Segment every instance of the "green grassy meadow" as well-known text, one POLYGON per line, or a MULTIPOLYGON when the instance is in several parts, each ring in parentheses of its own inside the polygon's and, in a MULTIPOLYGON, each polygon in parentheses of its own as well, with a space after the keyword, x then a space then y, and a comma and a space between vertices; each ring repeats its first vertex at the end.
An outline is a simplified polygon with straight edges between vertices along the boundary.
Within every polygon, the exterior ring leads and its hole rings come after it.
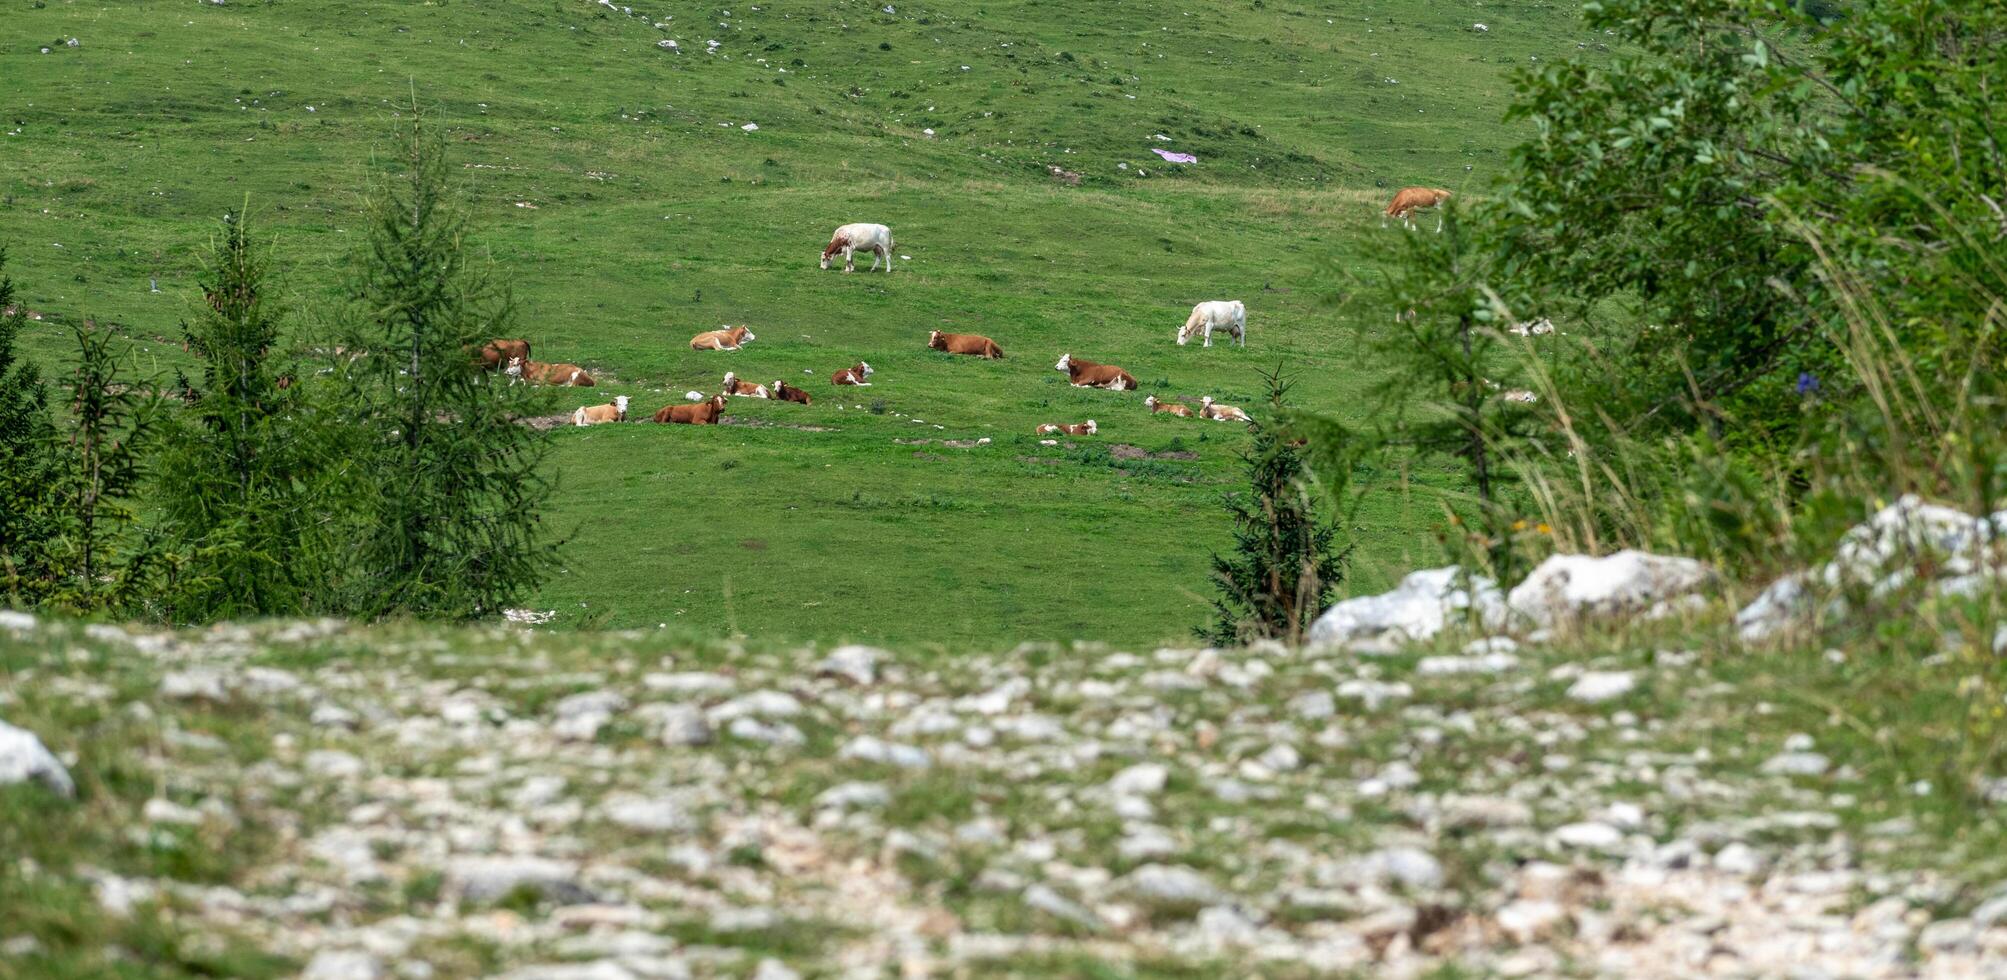
MULTIPOLYGON (((723 373, 806 385, 811 407, 734 400, 725 426, 558 428, 550 463, 561 489, 548 518, 568 538, 563 567, 535 600, 565 623, 743 633, 771 638, 952 644, 1066 637, 1143 644, 1182 637, 1206 616, 1206 552, 1228 540, 1218 498, 1236 484, 1237 427, 1149 415, 1142 394, 1253 405, 1258 369, 1285 363, 1302 402, 1369 423, 1375 366, 1360 357, 1354 327, 1384 315, 1340 273, 1368 276, 1394 240, 1377 215, 1394 186, 1422 183, 1478 192, 1522 131, 1500 123, 1511 68, 1596 46, 1566 8, 1524 3, 883 2, 638 5, 632 14, 590 2, 76 2, 10 3, 0 18, 0 231, 22 299, 48 316, 26 342, 51 370, 61 370, 70 319, 91 315, 124 325, 146 371, 179 364, 178 322, 199 295, 195 269, 217 218, 247 201, 278 250, 277 270, 300 325, 331 309, 356 238, 361 192, 414 98, 445 131, 493 271, 510 283, 538 359, 581 363, 602 385, 556 395, 562 410, 628 393, 642 418, 691 389, 715 391, 723 373), (890 224, 903 257, 891 276, 818 271, 814 262, 832 227, 853 220, 890 224), (1193 302, 1241 298, 1250 312, 1247 350, 1172 343, 1193 302), (1066 351, 1131 370, 1143 393, 1072 390, 1052 365, 1066 351), (991 335, 1009 356, 990 363, 925 350, 931 328, 991 335), (744 322, 759 340, 735 354, 689 351, 693 333, 744 322), (1089 419, 1101 435, 1041 447, 1032 426, 1089 419), (829 374, 862 358, 878 370, 868 389, 832 389, 829 374), (1198 165, 1164 165, 1150 147, 1197 154, 1198 165), (1051 165, 1082 175, 1078 187, 1054 178, 1051 165)), ((1360 588, 1439 558, 1428 497, 1381 492, 1351 522, 1360 588)))

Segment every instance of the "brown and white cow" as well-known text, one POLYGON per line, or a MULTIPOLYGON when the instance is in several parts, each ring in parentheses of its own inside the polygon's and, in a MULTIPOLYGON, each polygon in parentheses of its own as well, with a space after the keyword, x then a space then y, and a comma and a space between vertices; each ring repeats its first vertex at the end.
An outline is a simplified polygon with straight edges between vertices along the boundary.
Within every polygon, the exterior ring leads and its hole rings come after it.
MULTIPOLYGON (((1453 195, 1449 190, 1423 187, 1408 187, 1399 190, 1384 212, 1384 218, 1399 218, 1406 227, 1414 227, 1411 219, 1414 211, 1435 208, 1453 195)), ((1437 232, 1442 230, 1440 216, 1437 232)))
POLYGON ((1065 434, 1078 436, 1095 435, 1099 429, 1096 420, 1089 419, 1082 423, 1072 424, 1044 424, 1037 426, 1035 431, 1037 435, 1060 434, 1065 434))
POLYGON ((572 419, 574 426, 584 426, 612 422, 627 422, 628 413, 629 395, 617 395, 614 403, 595 406, 580 407, 573 414, 572 419))
POLYGON ((493 339, 486 344, 478 351, 482 369, 490 371, 503 370, 512 358, 521 358, 527 362, 531 355, 531 347, 525 339, 493 339))
POLYGON ((518 356, 510 359, 507 371, 513 382, 518 379, 537 384, 588 387, 596 385, 594 379, 578 365, 543 362, 526 361, 518 356))
POLYGON ((808 392, 803 389, 788 385, 784 381, 776 380, 772 388, 774 399, 806 405, 812 404, 812 400, 808 392))
POLYGON ((1236 407, 1218 404, 1209 396, 1201 398, 1201 406, 1199 412, 1201 417, 1223 422, 1232 421, 1247 423, 1251 422, 1250 417, 1242 410, 1236 407))
POLYGON ((1159 401, 1155 396, 1151 395, 1145 398, 1145 404, 1152 413, 1163 413, 1188 418, 1193 417, 1194 411, 1189 407, 1181 403, 1159 401))
POLYGON ((1055 369, 1069 374, 1070 383, 1076 387, 1094 387, 1117 391, 1137 390, 1138 385, 1134 377, 1119 367, 1074 358, 1067 352, 1056 365, 1055 369))
POLYGON ((989 338, 983 336, 970 334, 953 334, 935 330, 930 333, 928 345, 930 349, 939 350, 954 354, 960 354, 983 357, 989 359, 1001 359, 1005 356, 999 346, 989 338))
POLYGON ((832 257, 841 251, 844 261, 844 272, 854 272, 854 253, 869 252, 874 257, 868 271, 875 271, 882 257, 887 274, 891 271, 894 245, 890 229, 886 225, 870 223, 853 223, 844 225, 836 229, 820 258, 820 269, 828 270, 832 257))
POLYGON ((728 396, 766 399, 771 397, 769 389, 756 383, 738 380, 734 372, 727 372, 723 380, 722 392, 728 396))
POLYGON ((727 400, 725 395, 719 394, 701 402, 685 404, 672 404, 665 406, 656 413, 653 418, 656 423, 690 424, 717 424, 721 416, 727 400))
POLYGON ((727 327, 698 334, 691 339, 690 347, 694 350, 734 351, 757 339, 745 325, 734 327, 727 327))
POLYGON ((837 371, 833 374, 831 380, 833 385, 842 386, 870 386, 870 382, 865 380, 876 371, 866 362, 860 361, 857 365, 837 371))

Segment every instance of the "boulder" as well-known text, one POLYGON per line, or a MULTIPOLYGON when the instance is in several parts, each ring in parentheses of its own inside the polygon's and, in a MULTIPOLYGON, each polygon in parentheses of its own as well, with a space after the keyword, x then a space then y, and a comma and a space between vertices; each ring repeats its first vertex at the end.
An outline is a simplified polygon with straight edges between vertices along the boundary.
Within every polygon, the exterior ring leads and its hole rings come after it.
POLYGON ((32 732, 0 721, 0 785, 24 782, 32 779, 41 783, 50 790, 64 797, 74 797, 75 786, 65 767, 32 732))
POLYGON ((1645 609, 1658 602, 1697 591, 1711 579, 1713 573, 1705 564, 1690 558, 1658 555, 1629 549, 1608 556, 1554 555, 1545 560, 1507 596, 1511 610, 1543 628, 1591 616, 1645 609))
POLYGON ((1494 580, 1474 573, 1467 574, 1455 566, 1410 572, 1392 592, 1343 600, 1326 610, 1312 625, 1308 639, 1312 647, 1354 646, 1373 652, 1391 651, 1408 642, 1430 639, 1452 622, 1468 616, 1487 628, 1496 628, 1505 618, 1506 606, 1494 580))

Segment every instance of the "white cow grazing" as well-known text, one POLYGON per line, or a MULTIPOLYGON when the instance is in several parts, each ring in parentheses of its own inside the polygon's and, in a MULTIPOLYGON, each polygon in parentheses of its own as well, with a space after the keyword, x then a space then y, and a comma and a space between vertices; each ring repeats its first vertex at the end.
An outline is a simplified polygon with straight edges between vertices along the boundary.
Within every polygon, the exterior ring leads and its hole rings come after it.
POLYGON ((1216 329, 1224 330, 1243 347, 1245 346, 1245 307, 1241 301, 1206 301, 1195 305, 1189 318, 1177 334, 1177 343, 1182 346, 1195 334, 1203 333, 1204 347, 1211 347, 1211 334, 1216 329))
POLYGON ((832 256, 841 251, 844 261, 844 272, 854 272, 854 252, 870 252, 873 256, 872 266, 866 271, 875 271, 882 257, 887 274, 891 271, 894 243, 889 227, 881 224, 865 223, 851 223, 837 228, 820 258, 820 269, 829 269, 832 256))

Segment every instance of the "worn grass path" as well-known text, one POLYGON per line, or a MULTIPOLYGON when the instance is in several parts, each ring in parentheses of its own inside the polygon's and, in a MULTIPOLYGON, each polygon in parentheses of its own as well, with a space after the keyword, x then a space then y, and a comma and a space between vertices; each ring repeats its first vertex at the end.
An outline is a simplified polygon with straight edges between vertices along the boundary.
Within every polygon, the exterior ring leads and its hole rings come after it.
MULTIPOLYGON (((1596 44, 1560 9, 1463 3, 1039 3, 641 4, 645 18, 580 0, 492 3, 172 4, 57 1, 0 16, 0 238, 27 303, 50 314, 26 343, 56 364, 66 351, 62 320, 91 314, 126 325, 149 372, 180 364, 176 325, 196 294, 194 263, 216 217, 248 200, 279 247, 279 270, 302 325, 331 310, 354 241, 360 189, 413 92, 448 134, 493 269, 511 284, 538 356, 581 363, 608 383, 562 396, 562 409, 630 393, 642 415, 692 389, 714 390, 723 373, 804 381, 818 399, 809 409, 734 403, 735 418, 819 427, 625 428, 554 432, 566 569, 536 599, 565 623, 684 624, 699 632, 934 643, 1065 636, 1141 642, 1178 638, 1204 617, 1205 551, 1226 541, 1217 505, 1244 437, 1228 428, 1149 418, 1139 396, 1070 390, 1050 367, 1066 351, 1127 368, 1158 396, 1250 403, 1259 367, 1288 364, 1304 402, 1369 422, 1373 366, 1357 356, 1352 324, 1379 316, 1341 274, 1366 275, 1387 249, 1376 211, 1387 187, 1420 182, 1475 190, 1517 134, 1499 123, 1510 68, 1596 44), (812 263, 831 227, 855 219, 891 224, 903 256, 891 277, 819 273, 812 263), (1226 296, 1249 305, 1247 351, 1173 347, 1171 334, 1194 302, 1226 296), (934 327, 993 335, 1010 355, 1000 364, 951 361, 922 349, 934 327), (723 323, 749 323, 760 340, 739 354, 695 354, 686 339, 723 323), (1096 418, 1101 437, 1045 448, 1029 435, 1035 423, 1096 418), (861 357, 878 368, 877 384, 837 402, 827 375, 861 357), (1196 458, 1115 460, 1110 444, 1196 458), (977 449, 908 445, 899 438, 984 439, 977 449), (1197 154, 1197 166, 1162 165, 1151 146, 1197 154), (1053 179, 1050 165, 1082 174, 1078 188, 1053 179)), ((1435 556, 1432 507, 1387 494, 1354 520, 1362 584, 1435 556)))

